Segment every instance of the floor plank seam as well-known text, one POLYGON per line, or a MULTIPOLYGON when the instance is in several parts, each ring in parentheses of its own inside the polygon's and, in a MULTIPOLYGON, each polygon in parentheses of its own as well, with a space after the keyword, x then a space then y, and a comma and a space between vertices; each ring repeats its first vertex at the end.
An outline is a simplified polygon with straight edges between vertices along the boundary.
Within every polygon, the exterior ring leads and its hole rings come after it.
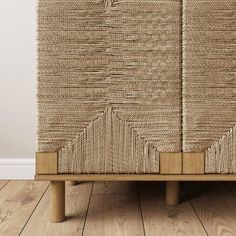
POLYGON ((231 190, 226 184, 225 182, 224 184, 223 184, 226 189, 232 196, 236 198, 236 196, 234 192, 232 191, 231 190))
POLYGON ((7 180, 5 184, 0 188, 0 191, 11 181, 7 180))
POLYGON ((191 199, 183 187, 181 185, 181 188, 185 195, 189 203, 193 210, 196 215, 196 216, 203 228, 207 236, 209 236, 209 235, 204 225, 196 211, 191 201, 191 199))
POLYGON ((26 226, 34 213, 39 204, 44 196, 48 190, 50 186, 49 182, 48 185, 42 195, 34 208, 31 213, 27 220, 23 226, 21 232, 20 230, 19 236, 22 234, 26 226))
POLYGON ((138 198, 139 206, 141 217, 143 229, 144 236, 146 236, 146 232, 144 222, 143 214, 141 204, 140 197, 140 193, 137 181, 136 183, 137 192, 138 198))
POLYGON ((91 200, 93 194, 91 193, 93 193, 94 183, 93 181, 91 191, 90 193, 88 205, 86 213, 84 222, 81 236, 85 235, 84 234, 84 231, 86 224, 88 214, 91 200))

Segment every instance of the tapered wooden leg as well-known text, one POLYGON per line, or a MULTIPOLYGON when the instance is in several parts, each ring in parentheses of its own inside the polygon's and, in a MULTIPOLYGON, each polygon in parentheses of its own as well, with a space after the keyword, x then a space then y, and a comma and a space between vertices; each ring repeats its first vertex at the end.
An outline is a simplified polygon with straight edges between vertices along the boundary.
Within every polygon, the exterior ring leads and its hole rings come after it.
POLYGON ((179 202, 179 182, 177 181, 167 181, 166 184, 166 204, 170 206, 173 206, 178 204, 179 202))
POLYGON ((69 186, 74 186, 79 184, 81 182, 77 181, 68 181, 65 183, 69 186))
POLYGON ((50 188, 50 218, 51 222, 61 222, 65 220, 65 182, 63 181, 51 181, 50 188))

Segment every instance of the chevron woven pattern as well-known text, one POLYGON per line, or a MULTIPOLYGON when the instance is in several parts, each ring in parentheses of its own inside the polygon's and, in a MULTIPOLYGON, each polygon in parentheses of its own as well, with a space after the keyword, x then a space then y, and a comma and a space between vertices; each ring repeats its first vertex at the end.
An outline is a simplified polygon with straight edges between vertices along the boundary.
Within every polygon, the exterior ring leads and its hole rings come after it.
POLYGON ((111 1, 95 0, 40 0, 38 7, 38 70, 38 151, 59 151, 59 173, 159 173, 159 151, 170 151, 181 152, 181 4, 179 0, 156 1, 152 0, 115 0, 111 1))
POLYGON ((58 173, 159 173, 159 152, 205 152, 205 173, 236 173, 236 40, 236 0, 102 0, 39 0, 38 7, 38 152, 59 152, 58 173))

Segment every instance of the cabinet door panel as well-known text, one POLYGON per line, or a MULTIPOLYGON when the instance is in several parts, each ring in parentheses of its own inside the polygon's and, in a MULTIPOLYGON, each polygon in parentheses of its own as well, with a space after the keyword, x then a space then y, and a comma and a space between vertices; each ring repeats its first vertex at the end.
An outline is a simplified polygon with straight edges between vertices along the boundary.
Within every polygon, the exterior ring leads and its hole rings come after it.
POLYGON ((205 173, 236 173, 236 68, 236 5, 235 0, 197 0, 183 0, 183 152, 205 152, 205 173))
POLYGON ((38 10, 39 59, 38 90, 39 123, 38 130, 38 152, 59 151, 58 173, 159 173, 159 152, 181 152, 181 0, 173 0, 158 1, 150 0, 40 0, 38 10))

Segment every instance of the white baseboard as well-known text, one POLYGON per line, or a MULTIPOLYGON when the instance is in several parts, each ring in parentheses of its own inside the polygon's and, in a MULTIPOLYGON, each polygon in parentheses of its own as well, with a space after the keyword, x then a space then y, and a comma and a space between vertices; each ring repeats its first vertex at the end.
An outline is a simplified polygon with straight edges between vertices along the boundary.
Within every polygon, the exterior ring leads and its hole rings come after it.
POLYGON ((31 158, 13 159, 1 159, 0 157, 0 180, 12 180, 10 179, 19 180, 30 180, 34 179, 35 171, 35 159, 31 158))

